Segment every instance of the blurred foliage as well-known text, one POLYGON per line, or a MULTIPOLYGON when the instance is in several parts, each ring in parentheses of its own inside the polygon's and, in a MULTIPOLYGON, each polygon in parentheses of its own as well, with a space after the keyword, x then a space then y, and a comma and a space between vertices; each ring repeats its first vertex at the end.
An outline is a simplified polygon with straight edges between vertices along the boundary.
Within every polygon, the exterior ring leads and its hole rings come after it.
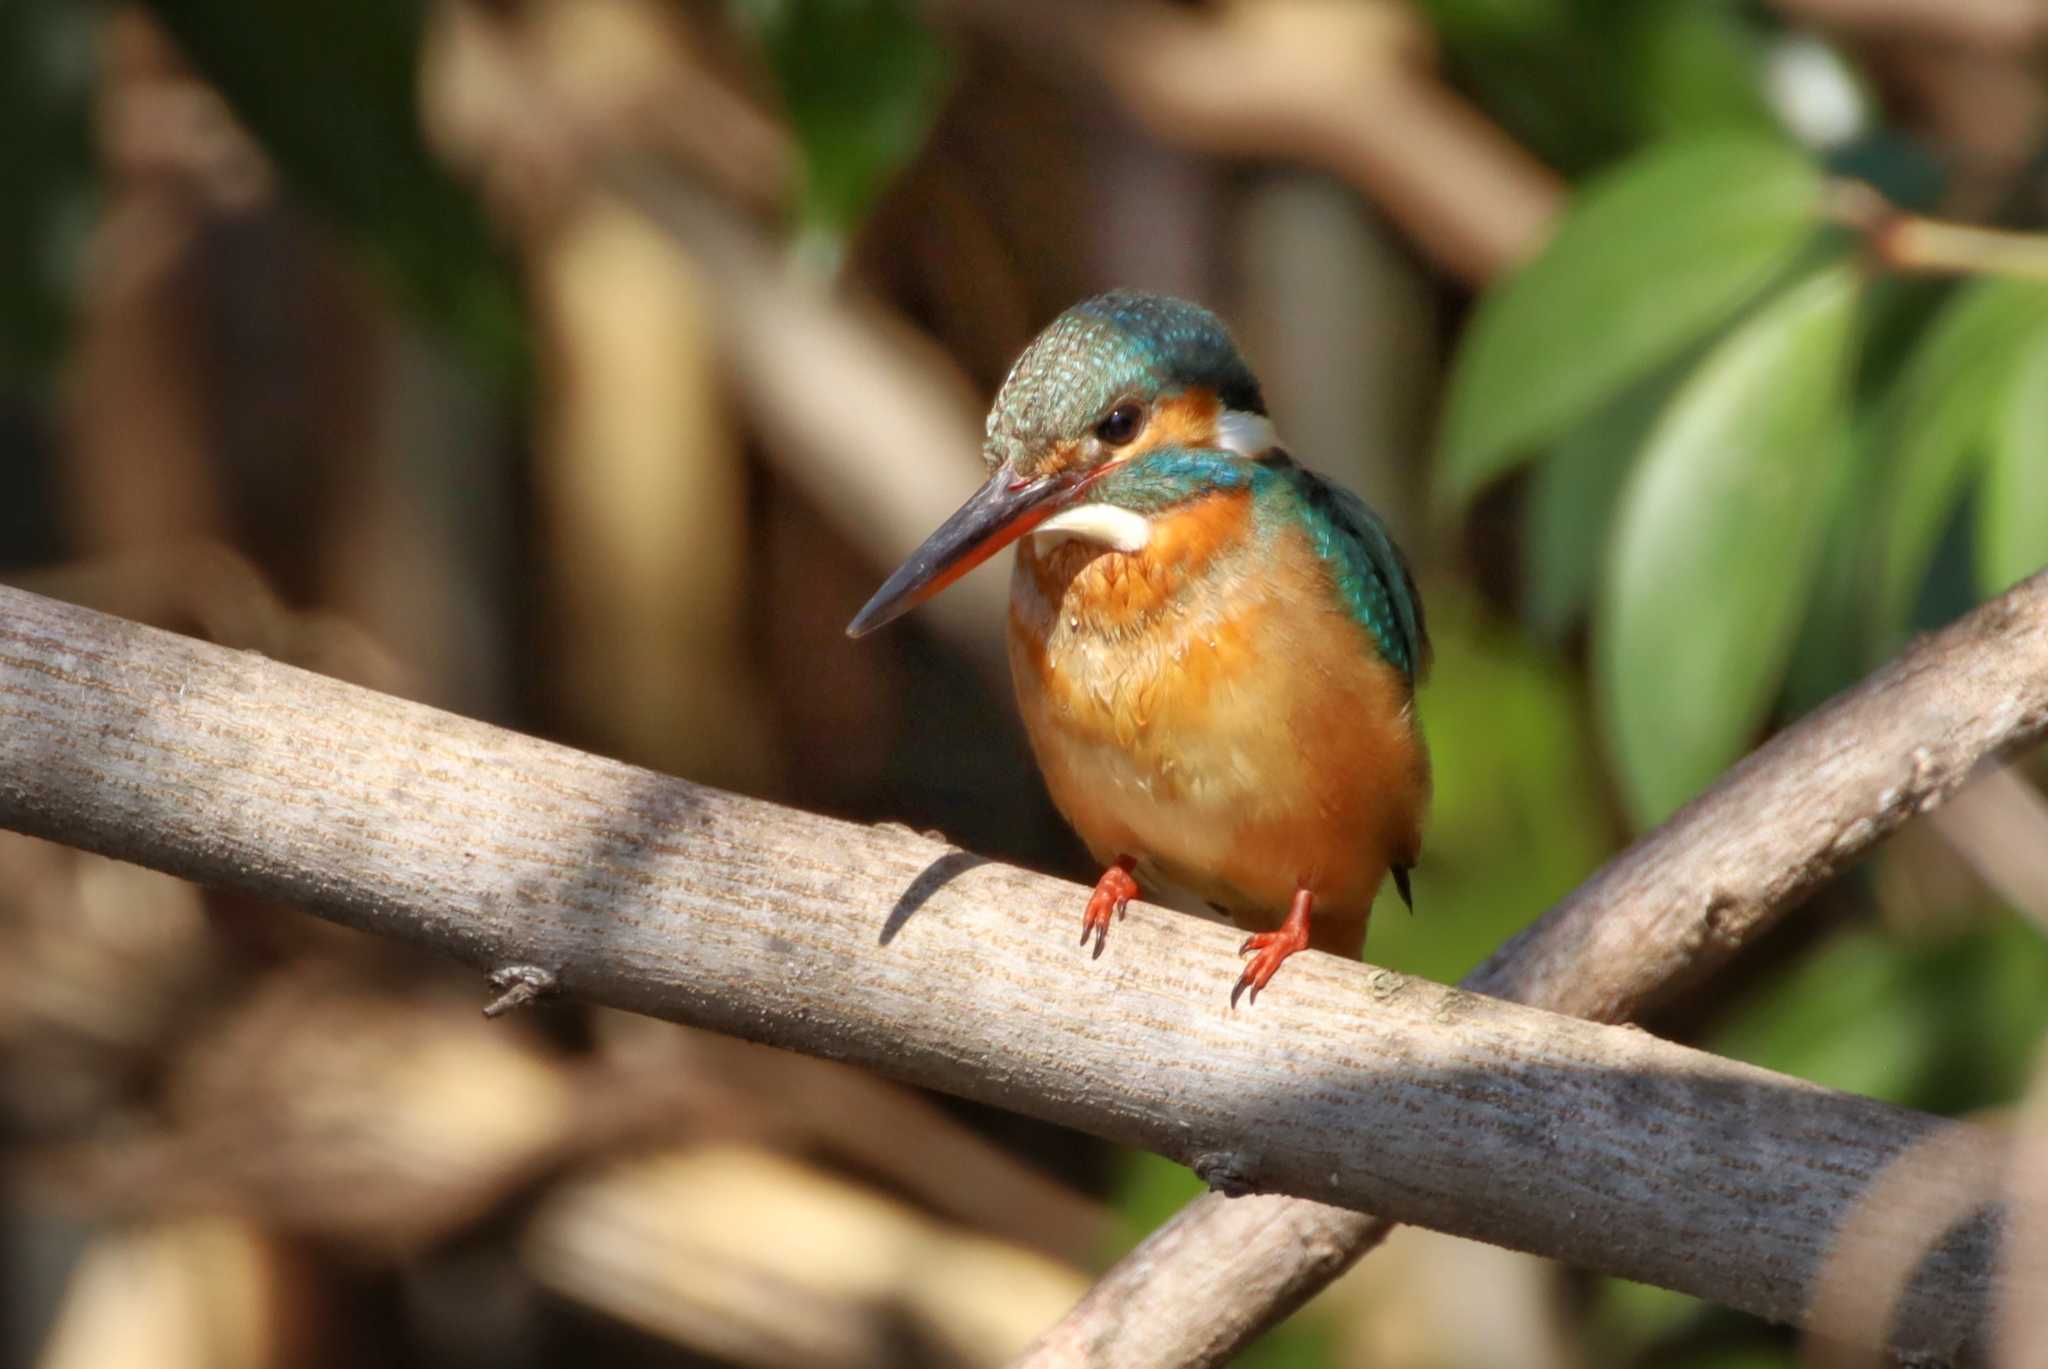
POLYGON ((1598 582, 1625 475, 1691 358, 1687 358, 1635 383, 1627 392, 1557 442, 1551 456, 1534 470, 1529 486, 1522 572, 1525 620, 1540 638, 1554 646, 1562 646, 1582 616, 1598 582))
MULTIPOLYGON (((1991 443, 1992 431, 2007 410, 2031 340, 2048 336, 2048 284, 1981 278, 1959 286, 1929 328, 1874 419, 1884 447, 1886 494, 1878 533, 1879 627, 1888 639, 1904 628, 1945 529, 1991 443)), ((2032 569, 2048 560, 2048 540, 2028 548, 2015 544, 2015 537, 2039 531, 2039 517, 2020 510, 1996 520, 2008 533, 1995 548, 1995 556, 2010 564, 2029 557, 2032 569)))
MULTIPOLYGON (((1764 93, 1773 46, 1788 42, 1761 7, 1697 0, 1614 6, 1597 0, 1426 0, 1457 76, 1517 137, 1581 181, 1553 241, 1521 270, 1485 293, 1457 348, 1433 475, 1443 512, 1463 515, 1483 489, 1521 475, 1521 612, 1535 640, 1567 651, 1586 626, 1595 722, 1628 814, 1638 826, 1660 820, 1756 743, 1770 718, 1803 712, 1874 666, 1909 632, 1938 622, 2048 563, 2048 287, 2009 279, 1891 274, 1830 217, 1831 175, 1855 175, 1916 210, 1938 202, 1944 151, 1890 126, 1868 127, 1821 155, 1791 139, 1764 93)), ((1910 935, 1864 927, 1818 940, 1726 1008, 1705 1047, 1816 1081, 1950 1114, 2017 1097, 2048 1022, 2048 954, 2038 929, 1989 911, 1959 931, 1910 935)), ((1591 1362, 1678 1366, 1789 1366, 1795 1355, 1782 1335, 1665 1291, 1604 1279, 1587 1332, 1591 1362)), ((1446 777, 1456 772, 1442 701, 1425 710, 1446 777)), ((1445 784, 1437 816, 1447 830, 1459 822, 1455 784, 1445 784)), ((2020 208, 2001 226, 2040 227, 2020 208)), ((1375 960, 1394 939, 1375 927, 1375 960)))
POLYGON ((1450 983, 1468 972, 1545 906, 1585 878, 1613 845, 1606 803, 1572 672, 1487 616, 1477 599, 1447 582, 1425 587, 1436 659, 1417 703, 1432 754, 1433 784, 1429 857, 1414 873, 1415 911, 1412 917, 1389 891, 1376 906, 1367 952, 1374 963, 1450 983))
POLYGON ((523 369, 526 340, 515 284, 474 196, 458 185, 425 145, 418 96, 420 46, 428 7, 411 0, 365 0, 349 5, 244 6, 229 0, 151 0, 148 7, 269 152, 294 191, 344 229, 370 262, 430 320, 454 337, 489 374, 510 381, 523 369))
POLYGON ((0 122, 8 131, 0 147, 0 275, 0 386, 25 385, 45 375, 61 343, 68 302, 76 283, 77 257, 94 209, 88 128, 94 67, 92 11, 65 0, 12 0, 0 9, 0 122))
POLYGON ((2038 321, 2018 353, 2002 395, 1985 407, 1989 424, 1986 472, 1977 493, 1978 584, 1987 593, 2000 591, 2039 568, 2048 545, 2048 322, 2038 321))
POLYGON ((1604 1279, 1591 1311, 1588 1337, 1597 1363, 1653 1366, 1657 1369, 1794 1369, 1799 1359, 1781 1329, 1765 1327, 1669 1290, 1619 1279, 1604 1279))
POLYGON ((1816 169, 1795 150, 1766 140, 1711 139, 1676 143, 1593 182, 1575 199, 1573 211, 1537 260, 1485 297, 1464 341, 1446 403, 1440 477, 1442 495, 1455 502, 1573 429, 1624 387, 1653 371, 1733 313, 1784 268, 1819 226, 1820 182, 1816 169))
POLYGON ((1439 486, 1453 503, 1549 446, 1533 505, 1531 618, 1554 639, 1599 584, 1595 666, 1610 747, 1632 812, 1645 823, 1668 814, 1743 751, 1778 689, 1806 604, 1801 563, 1817 561, 1839 464, 1854 280, 1838 266, 1752 315, 1703 352, 1700 344, 1784 275, 1820 232, 1820 173, 1797 151, 1771 140, 1717 137, 1665 145, 1596 181, 1580 198, 1546 251, 1485 301, 1466 337, 1447 401, 1439 486), (1651 382, 1689 348, 1698 360, 1675 385, 1651 382))
POLYGON ((730 0, 733 10, 753 32, 775 76, 802 155, 805 172, 799 208, 799 223, 806 232, 835 240, 856 228, 890 179, 921 147, 946 83, 948 63, 934 36, 908 0, 730 0))
POLYGON ((2048 1025, 2048 945, 2035 928, 2010 917, 1986 916, 1959 932, 1908 937, 1861 929, 1832 938, 1761 987, 1704 1045, 1714 1051, 1826 1085, 1944 1114, 1968 1111, 2021 1095, 2048 1025))
POLYGON ((1857 281, 1839 266, 1785 294, 1730 334, 1680 386, 1648 436, 1623 493, 1597 608, 1595 678, 1630 808, 1648 821, 1663 817, 1704 786, 1745 749, 1774 696, 1801 623, 1807 579, 1817 561, 1844 455, 1845 390, 1857 281))
POLYGON ((2039 339, 2048 335, 2048 284, 1988 278, 1958 284, 1917 327, 1863 305, 1872 278, 1844 234, 1823 225, 1822 167, 1774 140, 1713 136, 1667 141, 1591 183, 1543 254, 1485 299, 1460 349, 1439 452, 1439 492, 1455 511, 1487 483, 1533 460, 1526 611, 1540 634, 1557 641, 1581 611, 1590 613, 1603 733, 1632 816, 1645 826, 1666 816, 1747 750, 1796 675, 1796 698, 1809 702, 1870 667, 1909 630, 1943 538, 1966 494, 1980 485, 1971 532, 1979 591, 1992 593, 2048 560, 2048 518, 2043 509, 2039 339), (1896 384, 1865 384, 1859 367, 1896 368, 1896 384))
POLYGON ((1758 65, 1772 28, 1751 6, 1727 0, 1419 0, 1445 44, 1450 70, 1511 133, 1549 164, 1575 176, 1596 170, 1652 139, 1677 130, 1772 128, 1774 121, 1762 94, 1758 65))

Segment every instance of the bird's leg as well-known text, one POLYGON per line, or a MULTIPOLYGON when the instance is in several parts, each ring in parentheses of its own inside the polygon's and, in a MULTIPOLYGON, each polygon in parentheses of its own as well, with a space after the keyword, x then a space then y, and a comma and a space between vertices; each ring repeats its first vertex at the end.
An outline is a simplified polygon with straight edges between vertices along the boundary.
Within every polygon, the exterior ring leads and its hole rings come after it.
POLYGON ((1088 902, 1084 916, 1081 941, 1084 945, 1092 934, 1096 939, 1096 956, 1102 953, 1112 916, 1120 918, 1126 914, 1128 902, 1141 893, 1133 874, 1135 858, 1121 854, 1102 874, 1088 902))
POLYGON ((1245 966, 1232 996, 1234 1003, 1238 994, 1248 989, 1254 1002, 1287 957, 1309 946, 1310 915, 1314 896, 1308 888, 1297 888, 1288 913, 1278 930, 1253 934, 1240 946, 1240 955, 1256 952, 1245 966))

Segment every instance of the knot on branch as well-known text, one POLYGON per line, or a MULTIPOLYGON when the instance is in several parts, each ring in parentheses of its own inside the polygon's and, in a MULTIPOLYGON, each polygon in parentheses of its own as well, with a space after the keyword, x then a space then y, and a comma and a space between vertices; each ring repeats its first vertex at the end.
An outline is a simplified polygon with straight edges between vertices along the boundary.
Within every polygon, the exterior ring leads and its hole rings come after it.
POLYGON ((558 993, 560 989, 558 978, 552 971, 532 964, 515 964, 498 967, 489 972, 486 983, 499 995, 482 1010, 485 1017, 494 1018, 558 993))
POLYGON ((1191 1167, 1198 1177, 1212 1190, 1228 1196, 1242 1196, 1254 1191, 1250 1159, 1240 1152, 1225 1150, 1203 1152, 1194 1157, 1191 1167))

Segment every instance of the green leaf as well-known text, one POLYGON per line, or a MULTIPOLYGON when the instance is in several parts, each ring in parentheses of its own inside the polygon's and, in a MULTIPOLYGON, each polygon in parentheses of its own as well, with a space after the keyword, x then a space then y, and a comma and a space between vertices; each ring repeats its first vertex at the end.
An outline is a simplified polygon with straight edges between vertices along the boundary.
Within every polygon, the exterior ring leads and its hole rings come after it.
POLYGON ((1993 415, 1986 472, 1977 497, 1977 569, 1980 586, 1986 594, 1995 594, 2048 565, 2048 327, 2037 326, 2013 371, 2001 404, 1993 415))
MULTIPOLYGON (((1849 453, 1838 470, 1839 491, 1829 502, 1828 526, 1805 613, 1786 672, 1780 704, 1789 715, 1805 714, 1863 676, 1869 670, 1864 634, 1869 586, 1868 540, 1866 535, 1880 487, 1872 477, 1874 450, 1872 410, 1852 404, 1856 415, 1850 426, 1849 453)), ((1869 362, 1870 310, 1861 310, 1857 361, 1858 383, 1869 362)))
POLYGON ((1847 449, 1847 384, 1859 282, 1850 266, 1835 266, 1804 282, 1750 319, 1713 350, 1661 419, 1622 500, 1613 551, 1594 622, 1595 670, 1604 721, 1631 813, 1645 825, 1666 816, 1740 754, 1778 689, 1828 526, 1828 497, 1847 449))
POLYGON ((1719 1054, 1831 1087, 1901 1103, 1909 1100, 1935 1060, 1939 1008, 1912 990, 1917 949, 1893 937, 1864 929, 1833 936, 1777 975, 1713 1033, 1708 1045, 1719 1054))
POLYGON ((1718 1054, 1850 1092, 1949 1115, 2010 1101, 2027 1090, 2043 1028, 2048 1026, 2048 997, 2039 990, 2048 972, 2048 945, 2029 924, 2009 914, 1977 921, 1962 932, 1906 937, 1861 928, 1833 935, 1757 984, 1702 1044, 1718 1054))
POLYGON ((1605 554, 1624 483, 1650 430, 1675 386, 1667 373, 1641 383, 1590 420, 1573 429, 1535 470, 1530 484, 1525 548, 1526 620, 1538 636, 1553 644, 1560 643, 1586 610, 1605 554))
POLYGON ((1779 127, 1763 95, 1762 40, 1753 18, 1734 6, 1686 0, 1639 1, 1631 7, 1634 23, 1628 46, 1633 58, 1624 71, 1633 79, 1641 126, 1664 136, 1717 127, 1768 133, 1779 127))
POLYGON ((1421 0, 1420 7, 1441 41, 1457 47, 1518 41, 1526 43, 1540 42, 1567 29, 1573 17, 1569 0, 1421 0))
POLYGON ((423 142, 417 75, 427 9, 413 0, 362 0, 346 5, 247 5, 238 0, 151 0, 149 8, 260 141, 294 190, 341 227, 415 304, 468 345, 471 355, 500 377, 513 377, 524 363, 524 332, 514 280, 472 195, 454 182, 423 142))
POLYGON ((1646 1365, 1661 1369, 1799 1369, 1795 1349, 1777 1344, 1766 1326, 1689 1296, 1612 1277, 1595 1282, 1593 1301, 1586 1315, 1584 1362, 1609 1365, 1646 1365))
POLYGON ((736 11, 753 28, 772 67, 801 151, 806 173, 800 212, 805 228, 838 237, 858 225, 889 180, 923 143, 944 89, 947 65, 944 52, 910 0, 733 0, 736 11))
POLYGON ((1907 1105, 1949 1115, 2006 1103, 2027 1093, 2039 1062, 2038 1044, 2048 1023, 2048 996, 2040 992, 2048 977, 2048 943, 2027 920, 2006 913, 1942 944, 1909 946, 1911 976, 1897 1007, 1926 1024, 1934 1055, 1916 1090, 1900 1099, 1907 1105))
POLYGON ((1461 348, 1450 386, 1441 454, 1440 495, 1453 508, 1639 378, 1656 369, 1733 314, 1784 270, 1819 225, 1821 178, 1815 166, 1796 150, 1764 137, 1720 136, 1664 146, 1599 179, 1579 195, 1543 253, 1485 298, 1461 348))
POLYGON ((1638 142, 1630 120, 1632 97, 1619 26, 1586 11, 1582 0, 1421 0, 1420 8, 1441 43, 1448 73, 1519 143, 1566 176, 1578 176, 1622 156, 1638 142))
POLYGON ((1616 833, 1597 764, 1597 745, 1582 703, 1578 673, 1497 619, 1478 595, 1447 580, 1424 584, 1437 665, 1423 685, 1417 711, 1428 731, 1434 781, 1427 854, 1414 879, 1417 913, 1411 916, 1390 891, 1383 895, 1370 930, 1367 953, 1373 963, 1448 983, 1464 973, 1527 922, 1531 912, 1570 891, 1610 852, 1616 833))
POLYGON ((9 131, 0 147, 0 241, 0 390, 22 383, 40 388, 60 354, 83 261, 85 231, 92 221, 94 157, 88 128, 94 89, 94 32, 104 19, 92 9, 58 0, 16 0, 0 7, 0 124, 9 131))
POLYGON ((1697 1324, 1710 1305, 1688 1295, 1619 1278, 1601 1277, 1594 1284, 1594 1300, 1587 1314, 1586 1334, 1592 1362, 1621 1365, 1640 1363, 1651 1348, 1680 1337, 1697 1324))
POLYGON ((1914 600, 1968 481, 1971 458, 1982 453, 2026 342, 2048 316, 2048 283, 1983 279, 1964 284, 1937 317, 1926 338, 1908 360, 1885 406, 1879 430, 1890 442, 1884 469, 1889 485, 1880 520, 1877 613, 1883 634, 1897 634, 1908 626, 1914 600))

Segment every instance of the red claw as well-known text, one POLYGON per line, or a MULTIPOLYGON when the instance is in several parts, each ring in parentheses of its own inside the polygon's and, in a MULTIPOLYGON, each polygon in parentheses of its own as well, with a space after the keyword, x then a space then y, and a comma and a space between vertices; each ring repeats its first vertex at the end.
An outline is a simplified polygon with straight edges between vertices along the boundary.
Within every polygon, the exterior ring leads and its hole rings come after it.
POLYGON ((1126 914, 1128 902, 1141 893, 1132 872, 1135 862, 1132 857, 1122 856, 1103 873, 1090 897, 1084 915, 1081 942, 1085 945, 1092 934, 1096 941, 1095 955, 1102 954, 1112 917, 1121 918, 1126 914))
POLYGON ((1309 946, 1309 920, 1313 899, 1312 891, 1297 889, 1285 920, 1277 930, 1253 934, 1241 946, 1239 955, 1257 952, 1245 966, 1232 994, 1233 1003, 1248 989, 1253 1002, 1289 956, 1309 946))

